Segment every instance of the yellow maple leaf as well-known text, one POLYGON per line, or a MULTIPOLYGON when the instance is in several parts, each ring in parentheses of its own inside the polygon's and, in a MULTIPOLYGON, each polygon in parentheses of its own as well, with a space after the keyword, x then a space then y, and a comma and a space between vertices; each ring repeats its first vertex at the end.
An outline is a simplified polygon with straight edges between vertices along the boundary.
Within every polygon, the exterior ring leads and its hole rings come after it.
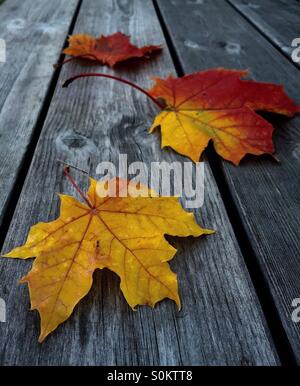
MULTIPOLYGON (((203 228, 196 223, 193 214, 185 212, 176 197, 148 197, 110 197, 102 198, 96 193, 100 183, 92 179, 87 195, 92 208, 67 195, 60 195, 61 203, 61 212, 59 218, 54 221, 46 223, 39 223, 31 227, 26 243, 8 253, 4 257, 25 258, 36 257, 31 271, 21 281, 28 282, 31 301, 31 309, 38 309, 41 319, 41 332, 39 340, 43 341, 47 335, 54 330, 71 315, 75 306, 89 291, 92 285, 92 276, 95 269, 109 268, 121 278, 121 289, 129 305, 134 308, 138 305, 149 305, 153 307, 157 302, 165 298, 171 298, 180 307, 177 278, 170 268, 167 262, 172 259, 176 251, 165 239, 164 234, 185 237, 191 235, 195 237, 214 232, 203 228)), ((118 180, 119 187, 125 181, 118 180)))

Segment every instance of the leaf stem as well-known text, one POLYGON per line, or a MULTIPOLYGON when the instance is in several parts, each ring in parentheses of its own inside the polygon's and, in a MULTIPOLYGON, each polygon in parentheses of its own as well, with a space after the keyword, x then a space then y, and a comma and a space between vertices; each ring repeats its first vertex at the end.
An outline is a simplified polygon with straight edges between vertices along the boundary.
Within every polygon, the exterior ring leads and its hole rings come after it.
POLYGON ((68 166, 68 167, 81 172, 82 173, 86 174, 86 175, 90 174, 88 172, 80 168, 69 163, 59 159, 57 159, 57 163, 58 162, 66 166, 68 166))
POLYGON ((57 63, 53 65, 54 70, 55 69, 60 67, 69 62, 73 61, 77 59, 85 59, 83 58, 93 59, 95 61, 99 62, 98 58, 94 55, 90 53, 87 54, 79 55, 71 57, 67 59, 66 59, 60 63, 57 63))
POLYGON ((91 209, 94 209, 94 207, 89 200, 83 193, 78 186, 72 177, 71 178, 70 171, 70 166, 68 165, 67 164, 64 168, 64 174, 69 180, 76 190, 87 204, 91 209))
POLYGON ((87 73, 83 74, 79 74, 66 80, 63 84, 62 87, 68 87, 71 83, 77 79, 87 77, 101 77, 115 80, 128 85, 138 90, 144 94, 156 104, 160 109, 164 109, 164 106, 156 99, 149 93, 144 89, 132 82, 122 78, 115 76, 107 74, 101 73, 87 73))

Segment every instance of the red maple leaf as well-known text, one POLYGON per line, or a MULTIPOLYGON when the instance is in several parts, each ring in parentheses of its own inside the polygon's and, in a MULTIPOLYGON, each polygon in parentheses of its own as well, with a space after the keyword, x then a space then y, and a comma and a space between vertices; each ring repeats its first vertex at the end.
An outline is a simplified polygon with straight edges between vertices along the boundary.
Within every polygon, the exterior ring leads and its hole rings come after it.
POLYGON ((133 58, 141 58, 161 50, 162 46, 154 46, 152 45, 139 48, 131 43, 128 36, 120 32, 107 36, 101 35, 98 39, 86 34, 80 34, 69 36, 69 46, 64 51, 64 53, 75 57, 84 57, 90 60, 96 61, 102 64, 106 64, 111 67, 120 62, 133 58))
POLYGON ((273 126, 262 117, 256 114, 256 111, 265 111, 282 114, 291 117, 300 111, 295 102, 287 96, 282 86, 273 84, 240 79, 247 75, 247 71, 238 71, 222 69, 212 69, 206 71, 198 72, 179 78, 170 77, 163 79, 156 78, 154 87, 148 91, 153 98, 163 100, 165 106, 156 118, 151 131, 160 126, 162 134, 162 147, 169 146, 181 154, 189 157, 196 162, 200 157, 210 140, 213 140, 215 149, 219 155, 237 165, 247 153, 258 155, 265 153, 272 154, 275 150, 272 140, 273 126))

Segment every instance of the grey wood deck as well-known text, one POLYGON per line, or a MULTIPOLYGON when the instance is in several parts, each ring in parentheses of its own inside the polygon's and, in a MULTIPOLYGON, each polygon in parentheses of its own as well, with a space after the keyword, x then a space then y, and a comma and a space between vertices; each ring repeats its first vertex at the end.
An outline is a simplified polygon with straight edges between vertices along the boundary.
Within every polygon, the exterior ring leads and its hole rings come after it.
MULTIPOLYGON (((288 0, 290 1, 280 0, 276 0, 276 6, 274 6, 274 1, 270 0, 257 1, 239 0, 229 0, 230 3, 246 18, 276 47, 290 59, 293 48, 290 43, 296 38, 299 38, 300 34, 300 27, 299 23, 300 17, 300 13, 299 0, 288 0)), ((300 66, 299 62, 294 65, 300 66)))
MULTIPOLYGON (((274 365, 300 363, 300 327, 291 320, 291 300, 300 296, 299 235, 300 204, 299 199, 299 117, 288 121, 272 117, 277 128, 276 143, 281 165, 267 158, 249 158, 238 168, 216 161, 210 149, 205 160, 205 205, 195 213, 200 224, 218 230, 215 236, 198 239, 170 239, 179 250, 171 265, 178 275, 183 308, 179 313, 171 301, 163 301, 153 310, 143 306, 133 313, 120 293, 118 278, 107 270, 96 272, 91 292, 76 308, 73 315, 41 344, 37 342, 39 327, 38 313, 29 311, 28 287, 18 284, 19 278, 30 269, 31 261, 0 259, 0 296, 7 304, 7 323, 0 323, 0 364, 37 365, 274 365)), ((92 71, 95 67, 72 62, 53 74, 52 63, 57 62, 68 33, 108 34, 118 31, 130 34, 137 45, 164 44, 163 53, 150 61, 144 61, 134 67, 123 65, 111 70, 100 66, 101 71, 118 75, 134 81, 144 87, 149 87, 153 76, 166 77, 169 73, 182 74, 210 67, 249 68, 255 79, 284 83, 289 93, 298 101, 299 71, 280 50, 274 47, 271 32, 268 37, 234 6, 226 1, 158 0, 95 0, 48 2, 44 0, 18 2, 13 0, 0 5, 0 37, 7 40, 8 54, 7 63, 0 63, 0 180, 1 254, 23 243, 30 226, 37 222, 54 219, 58 212, 58 192, 77 195, 64 177, 58 159, 63 159, 86 170, 96 178, 95 167, 102 160, 116 161, 119 153, 128 153, 129 162, 142 160, 148 164, 153 160, 186 161, 170 150, 160 150, 159 136, 149 136, 147 132, 157 112, 155 106, 142 95, 115 82, 96 79, 82 80, 65 89, 60 88, 62 81, 73 74, 92 71)), ((87 186, 87 180, 79 172, 75 177, 83 189, 87 186)), ((283 40, 288 36, 277 31, 283 40)))
MULTIPOLYGON (((228 199, 228 209, 233 216, 239 217, 238 234, 243 240, 244 253, 248 258, 250 266, 256 263, 252 260, 257 259, 265 281, 274 301, 282 323, 299 361, 300 355, 300 326, 291 320, 292 301, 300 295, 300 240, 297 236, 300 223, 299 190, 300 182, 300 167, 298 154, 300 134, 299 128, 300 120, 299 116, 289 121, 283 119, 273 118, 273 122, 277 130, 275 134, 276 149, 281 163, 277 165, 272 159, 248 157, 238 169, 225 161, 214 167, 223 175, 222 186, 228 199), (244 229, 249 243, 245 243, 244 229)), ((299 70, 282 55, 254 28, 227 3, 213 0, 203 6, 187 2, 185 16, 179 15, 170 8, 176 7, 176 2, 159 2, 164 17, 183 70, 188 73, 216 65, 239 69, 248 68, 253 78, 257 80, 283 83, 289 94, 300 102, 299 93, 300 75, 299 70), (181 26, 188 22, 190 26, 188 31, 180 29, 178 16, 182 22, 181 26), (210 25, 219 26, 210 30, 210 25), (194 44, 186 44, 192 40, 194 44), (197 44, 202 50, 196 49, 197 44), (185 41, 180 37, 184 35, 185 41), (197 29, 197 33, 192 33, 197 29)), ((281 11, 286 21, 286 13, 290 6, 288 0, 285 7, 274 7, 274 12, 277 18, 281 11)), ((270 2, 261 1, 259 7, 255 8, 257 13, 270 7, 270 2)), ((257 275, 257 270, 254 266, 253 275, 257 275)), ((177 5, 182 2, 177 0, 177 5)), ((291 43, 291 38, 286 44, 291 43)), ((263 12, 262 17, 267 16, 263 12)))
POLYGON ((53 68, 48 64, 57 62, 66 38, 78 1, 74 0, 69 0, 63 4, 60 0, 48 1, 37 1, 25 0, 21 2, 17 0, 2 2, 0 10, 0 37, 6 41, 7 62, 1 64, 0 90, 0 123, 1 131, 0 152, 1 156, 0 171, 0 224, 4 219, 6 211, 12 210, 10 201, 15 189, 22 189, 17 182, 18 175, 22 174, 22 164, 29 162, 25 159, 32 156, 33 149, 31 143, 35 142, 42 125, 47 107, 47 101, 51 96, 51 81, 54 77, 53 68))

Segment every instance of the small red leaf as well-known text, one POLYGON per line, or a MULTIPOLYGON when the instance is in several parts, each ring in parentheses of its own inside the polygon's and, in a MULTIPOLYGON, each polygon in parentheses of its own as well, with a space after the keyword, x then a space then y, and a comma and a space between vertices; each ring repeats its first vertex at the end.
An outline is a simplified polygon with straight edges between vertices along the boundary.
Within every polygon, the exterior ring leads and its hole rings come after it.
POLYGON ((128 36, 120 32, 107 36, 101 35, 98 39, 86 34, 80 34, 69 36, 69 46, 64 51, 65 54, 77 57, 81 57, 98 62, 102 64, 106 64, 111 67, 120 62, 133 58, 141 58, 161 50, 162 46, 146 46, 139 48, 131 43, 128 36))

